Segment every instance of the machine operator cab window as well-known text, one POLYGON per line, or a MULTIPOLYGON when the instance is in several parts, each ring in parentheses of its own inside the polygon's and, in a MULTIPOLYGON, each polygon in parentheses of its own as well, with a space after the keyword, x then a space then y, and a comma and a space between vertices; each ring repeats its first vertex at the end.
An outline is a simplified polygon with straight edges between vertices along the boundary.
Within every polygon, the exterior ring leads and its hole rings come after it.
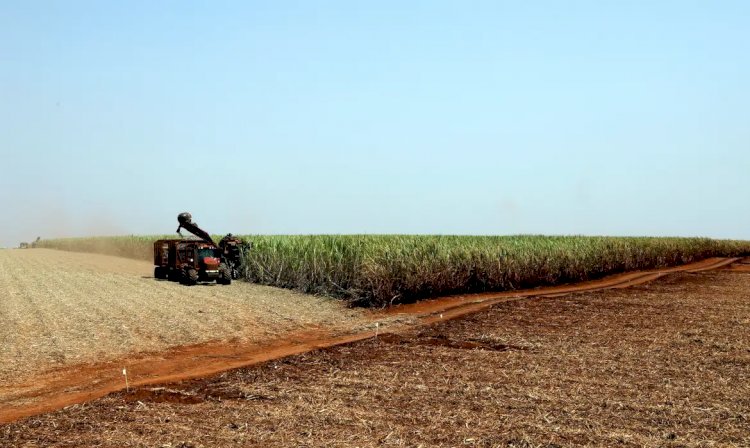
POLYGON ((220 251, 217 249, 204 248, 200 249, 197 249, 197 258, 198 260, 202 260, 206 257, 219 258, 220 256, 220 251))

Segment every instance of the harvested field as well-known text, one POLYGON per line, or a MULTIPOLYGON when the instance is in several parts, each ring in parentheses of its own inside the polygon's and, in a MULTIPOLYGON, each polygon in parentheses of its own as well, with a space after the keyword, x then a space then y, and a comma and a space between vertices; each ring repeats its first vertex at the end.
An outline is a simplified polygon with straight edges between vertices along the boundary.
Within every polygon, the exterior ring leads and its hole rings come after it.
POLYGON ((266 343, 282 336, 321 327, 333 330, 359 328, 363 312, 345 308, 340 301, 300 294, 292 291, 240 282, 227 286, 211 284, 189 287, 153 279, 151 263, 101 255, 73 253, 43 249, 29 250, 0 250, 0 382, 0 402, 4 399, 7 386, 47 370, 96 361, 100 362, 140 353, 162 351, 171 347, 215 341, 236 341, 246 343, 266 343))
POLYGON ((707 273, 675 273, 643 286, 554 297, 505 301, 481 312, 450 321, 224 373, 208 379, 145 387, 0 427, 0 445, 11 447, 31 446, 196 447, 253 446, 481 446, 486 447, 591 446, 750 446, 750 274, 727 270, 707 273))

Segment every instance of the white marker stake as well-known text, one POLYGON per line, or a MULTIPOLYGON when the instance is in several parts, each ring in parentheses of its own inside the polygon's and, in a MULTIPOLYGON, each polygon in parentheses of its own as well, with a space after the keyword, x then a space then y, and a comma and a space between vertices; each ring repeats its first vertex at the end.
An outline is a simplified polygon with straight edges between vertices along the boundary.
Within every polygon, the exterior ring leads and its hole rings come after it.
POLYGON ((126 368, 123 368, 122 373, 124 375, 126 384, 126 392, 129 392, 129 384, 127 375, 127 371, 126 368))
POLYGON ((376 322, 375 327, 376 325, 376 330, 375 334, 376 338, 378 336, 379 328, 379 323, 376 322))

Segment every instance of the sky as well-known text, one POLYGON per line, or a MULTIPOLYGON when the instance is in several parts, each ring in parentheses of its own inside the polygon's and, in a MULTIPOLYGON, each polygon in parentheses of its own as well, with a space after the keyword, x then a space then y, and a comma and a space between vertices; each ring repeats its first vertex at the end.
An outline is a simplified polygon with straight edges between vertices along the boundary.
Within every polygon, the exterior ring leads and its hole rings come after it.
POLYGON ((65 236, 173 233, 178 212, 189 211, 202 227, 214 234, 358 233, 664 235, 750 239, 750 26, 750 1, 342 1, 314 1, 127 1, 0 2, 0 246, 16 246, 20 241, 65 236))

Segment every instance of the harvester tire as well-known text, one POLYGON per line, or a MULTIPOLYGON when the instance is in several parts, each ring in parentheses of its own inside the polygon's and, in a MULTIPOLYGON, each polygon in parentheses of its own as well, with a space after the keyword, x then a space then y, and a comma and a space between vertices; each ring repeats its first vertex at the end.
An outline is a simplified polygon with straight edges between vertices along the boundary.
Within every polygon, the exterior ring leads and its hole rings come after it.
POLYGON ((158 266, 154 268, 154 277, 157 279, 162 279, 162 280, 167 278, 167 273, 164 267, 158 266))

